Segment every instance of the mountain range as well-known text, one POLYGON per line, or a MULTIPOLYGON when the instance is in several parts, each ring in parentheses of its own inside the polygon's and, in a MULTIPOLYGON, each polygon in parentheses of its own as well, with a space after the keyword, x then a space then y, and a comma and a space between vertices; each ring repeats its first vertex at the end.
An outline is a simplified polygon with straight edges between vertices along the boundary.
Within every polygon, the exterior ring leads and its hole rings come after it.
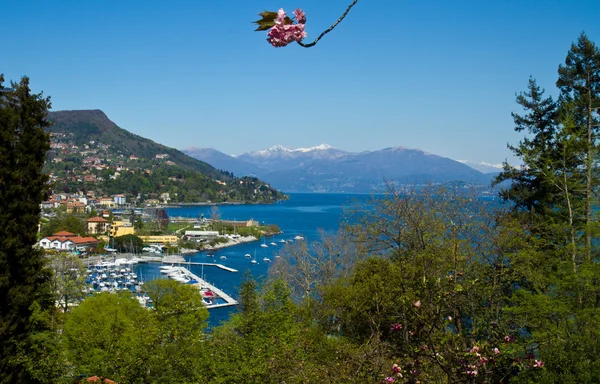
POLYGON ((387 182, 406 185, 412 185, 430 183, 446 183, 458 181, 473 184, 488 186, 495 173, 483 173, 463 163, 419 150, 402 147, 392 147, 379 150, 356 153, 341 150, 322 143, 316 147, 293 149, 278 145, 265 150, 244 153, 238 156, 231 156, 212 148, 189 148, 181 150, 190 156, 208 163, 219 169, 226 170, 238 176, 251 175, 261 178, 277 188, 287 192, 342 192, 361 193, 378 192, 384 190, 387 182))

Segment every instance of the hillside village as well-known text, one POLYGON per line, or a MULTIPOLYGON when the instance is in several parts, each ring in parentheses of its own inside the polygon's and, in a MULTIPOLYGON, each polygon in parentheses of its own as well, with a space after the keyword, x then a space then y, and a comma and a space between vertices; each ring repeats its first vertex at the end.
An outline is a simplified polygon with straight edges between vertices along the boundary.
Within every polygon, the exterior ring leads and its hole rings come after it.
MULTIPOLYGON (((149 160, 133 155, 126 156, 111 150, 111 145, 92 140, 80 146, 69 140, 69 135, 64 133, 53 133, 51 146, 46 167, 53 187, 53 193, 47 201, 43 203, 43 208, 54 208, 66 203, 68 210, 90 209, 99 207, 108 208, 127 206, 153 206, 181 202, 179 190, 185 188, 187 174, 176 167, 176 163, 169 159, 169 154, 159 153, 149 160), (155 171, 162 182, 155 185, 149 184, 155 171), (122 193, 106 194, 116 189, 119 185, 123 188, 122 193), (173 172, 169 172, 168 167, 171 167, 173 172)), ((248 189, 258 198, 270 191, 269 185, 252 178, 246 178, 234 181, 239 185, 248 189)), ((223 201, 230 197, 226 181, 215 179, 211 180, 217 187, 217 201, 223 201)), ((210 198, 203 201, 211 204, 210 198)))
POLYGON ((102 202, 105 207, 129 205, 139 207, 184 203, 273 203, 286 197, 282 194, 256 177, 236 177, 229 172, 216 169, 208 164, 192 158, 173 148, 168 147, 131 133, 117 126, 100 110, 84 110, 80 111, 62 111, 50 113, 49 118, 53 123, 51 127, 51 147, 47 154, 44 171, 49 175, 52 195, 48 202, 61 203, 65 201, 58 196, 62 193, 69 195, 76 194, 91 201, 88 205, 102 202))

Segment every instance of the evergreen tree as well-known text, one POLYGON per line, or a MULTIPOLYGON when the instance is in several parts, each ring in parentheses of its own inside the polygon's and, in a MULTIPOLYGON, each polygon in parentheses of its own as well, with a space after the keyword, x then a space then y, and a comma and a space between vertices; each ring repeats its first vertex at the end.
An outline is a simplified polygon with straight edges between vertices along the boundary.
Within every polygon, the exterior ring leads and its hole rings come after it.
POLYGON ((507 180, 512 180, 511 186, 502 190, 500 194, 505 201, 510 201, 515 204, 515 209, 522 209, 529 212, 543 213, 552 210, 553 187, 545 180, 544 169, 551 158, 554 145, 554 133, 556 129, 555 121, 557 105, 551 97, 544 97, 544 90, 539 87, 535 79, 530 78, 526 92, 519 94, 516 99, 517 103, 523 108, 525 114, 512 113, 516 132, 525 132, 532 137, 526 137, 515 146, 507 145, 513 154, 522 160, 524 165, 520 168, 515 168, 504 162, 504 171, 496 177, 494 183, 498 184, 507 180))
POLYGON ((54 296, 50 288, 51 275, 40 249, 34 248, 39 220, 40 206, 48 190, 47 177, 42 171, 46 154, 49 149, 50 138, 46 130, 49 124, 46 118, 51 101, 40 94, 32 94, 29 87, 29 79, 25 77, 18 83, 12 83, 11 89, 3 87, 4 77, 0 74, 0 383, 48 382, 41 377, 44 363, 49 357, 49 352, 42 341, 51 327, 46 314, 54 309, 54 296))
POLYGON ((576 43, 572 44, 565 60, 565 64, 558 67, 559 77, 556 84, 561 89, 561 101, 575 107, 575 122, 579 132, 585 136, 584 147, 584 164, 586 183, 585 191, 586 239, 586 254, 589 260, 591 258, 592 238, 592 202, 594 198, 594 190, 598 184, 598 179, 596 175, 597 165, 597 137, 599 125, 593 114, 594 109, 600 107, 600 49, 582 33, 576 43))

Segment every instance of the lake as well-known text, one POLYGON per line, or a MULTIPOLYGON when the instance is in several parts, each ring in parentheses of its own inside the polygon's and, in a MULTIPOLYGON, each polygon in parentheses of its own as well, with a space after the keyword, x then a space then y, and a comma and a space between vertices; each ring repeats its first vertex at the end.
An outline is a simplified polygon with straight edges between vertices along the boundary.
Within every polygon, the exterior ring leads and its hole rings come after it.
MULTIPOLYGON (((194 262, 216 262, 238 270, 237 274, 213 267, 190 266, 191 271, 211 283, 236 299, 244 275, 248 270, 257 280, 265 276, 271 263, 262 261, 265 256, 276 262, 274 257, 282 246, 281 239, 288 240, 300 235, 307 241, 319 240, 319 229, 329 232, 334 232, 339 228, 345 207, 349 208, 353 203, 364 204, 372 197, 367 194, 333 194, 311 193, 293 193, 288 200, 271 205, 224 205, 217 207, 222 220, 244 220, 253 219, 263 224, 277 224, 283 233, 267 239, 267 244, 274 241, 278 246, 261 247, 262 241, 257 241, 223 249, 188 255, 184 259, 194 262), (246 254, 256 255, 257 264, 251 264, 251 259, 245 257, 246 254), (227 260, 222 260, 219 256, 225 256, 227 260), (214 253, 214 258, 206 255, 214 253)), ((207 218, 211 216, 211 206, 187 206, 167 209, 168 217, 182 217, 197 218, 202 215, 207 218)), ((209 325, 214 326, 227 319, 231 313, 235 311, 235 307, 210 309, 209 325)), ((160 277, 158 264, 137 265, 136 273, 145 281, 160 277)))

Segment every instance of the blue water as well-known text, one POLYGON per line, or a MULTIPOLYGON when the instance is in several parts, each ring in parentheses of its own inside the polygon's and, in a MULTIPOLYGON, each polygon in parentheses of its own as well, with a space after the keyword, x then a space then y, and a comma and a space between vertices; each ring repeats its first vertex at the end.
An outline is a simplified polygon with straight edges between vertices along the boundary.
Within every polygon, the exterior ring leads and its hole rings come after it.
MULTIPOLYGON (((339 228, 344 211, 354 204, 363 204, 369 199, 370 195, 350 194, 340 194, 299 193, 290 195, 289 200, 270 205, 229 205, 219 206, 219 212, 222 220, 244 220, 253 219, 263 224, 277 224, 283 233, 267 240, 267 244, 273 241, 278 245, 261 248, 262 241, 253 242, 213 251, 203 252, 185 257, 187 261, 198 262, 215 262, 236 269, 237 273, 228 272, 215 267, 190 266, 191 271, 198 276, 203 275, 206 280, 233 297, 237 299, 240 286, 246 271, 250 271, 253 276, 259 280, 267 275, 269 266, 276 262, 274 257, 282 247, 284 243, 278 243, 280 239, 289 240, 298 235, 304 237, 306 241, 319 240, 319 229, 329 232, 334 232, 339 228), (251 264, 251 259, 245 257, 246 254, 256 255, 257 264, 251 264), (263 257, 269 257, 273 263, 263 262, 263 257), (207 253, 214 254, 214 257, 207 257, 207 253), (226 256, 226 260, 219 259, 222 255, 226 256)), ((170 217, 186 217, 197 218, 202 214, 206 217, 210 217, 212 208, 208 206, 189 206, 178 208, 170 208, 166 210, 170 217)), ((145 281, 160 277, 159 264, 144 264, 137 267, 136 272, 145 281)), ((235 311, 235 307, 210 309, 209 325, 214 326, 227 319, 231 313, 235 311)))

